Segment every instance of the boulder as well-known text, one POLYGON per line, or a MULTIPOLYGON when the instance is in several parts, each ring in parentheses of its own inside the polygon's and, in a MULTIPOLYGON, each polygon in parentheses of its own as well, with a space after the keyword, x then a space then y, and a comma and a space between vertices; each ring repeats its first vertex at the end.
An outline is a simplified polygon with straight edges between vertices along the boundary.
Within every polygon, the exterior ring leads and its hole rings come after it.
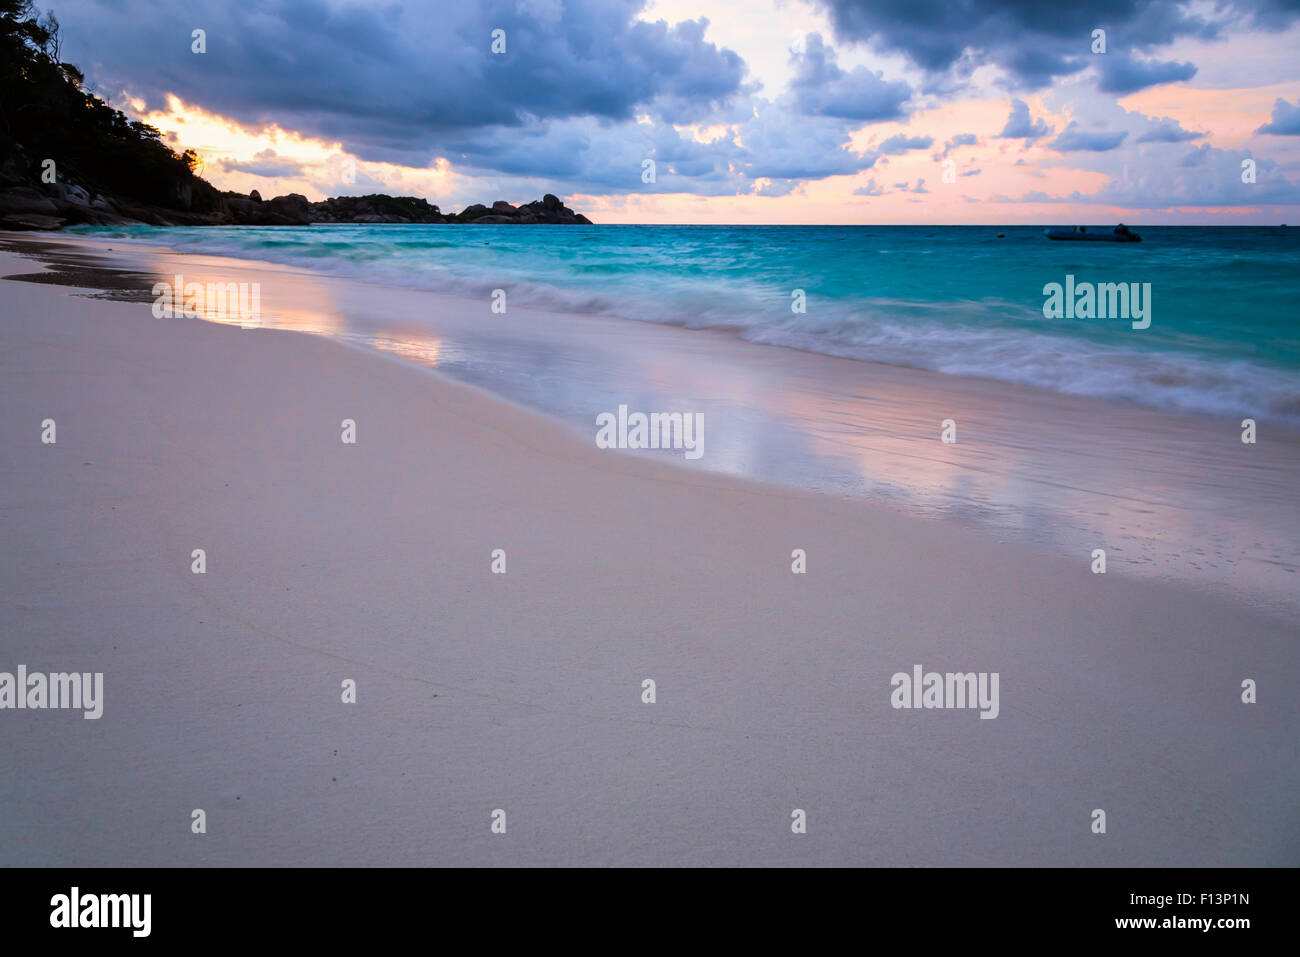
POLYGON ((231 196, 223 198, 222 209, 227 213, 229 221, 234 224, 250 224, 259 206, 254 201, 241 197, 231 196))
POLYGON ((258 203, 264 202, 262 198, 259 191, 254 188, 249 195, 249 199, 253 202, 258 203))
POLYGON ((21 186, 0 191, 0 215, 17 214, 30 214, 52 216, 57 213, 57 207, 54 201, 43 195, 33 187, 21 186))
POLYGON ((292 193, 284 196, 275 197, 266 204, 271 214, 280 219, 285 220, 283 224, 296 225, 308 225, 311 221, 311 205, 305 196, 301 194, 292 193))
MULTIPOLYGON (((541 200, 537 200, 520 207, 520 214, 529 213, 534 218, 527 221, 543 224, 578 224, 591 225, 590 221, 585 216, 581 216, 567 207, 553 194, 546 194, 541 200)), ((527 220, 521 219, 515 220, 522 223, 527 220)))
MULTIPOLYGON (((222 198, 213 216, 207 217, 208 221, 244 225, 308 225, 312 220, 312 208, 306 197, 299 194, 290 194, 265 201, 257 201, 237 195, 229 195, 222 198)), ((129 215, 135 215, 124 210, 129 215)))
POLYGON ((79 206, 90 206, 91 199, 86 190, 79 186, 60 182, 56 182, 48 185, 48 189, 51 195, 56 199, 63 202, 79 206))

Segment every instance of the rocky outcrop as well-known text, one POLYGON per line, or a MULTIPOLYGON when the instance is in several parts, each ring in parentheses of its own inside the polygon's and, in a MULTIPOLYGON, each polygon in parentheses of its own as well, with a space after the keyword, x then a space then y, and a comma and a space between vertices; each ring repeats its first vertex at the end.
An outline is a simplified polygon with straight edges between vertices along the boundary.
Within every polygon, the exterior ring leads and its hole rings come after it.
POLYGON ((459 213, 445 214, 436 206, 416 197, 394 197, 382 195, 351 197, 338 197, 311 204, 310 215, 313 222, 339 223, 451 223, 496 224, 592 224, 588 218, 569 209, 554 195, 548 194, 540 200, 516 207, 503 200, 498 200, 490 207, 480 204, 472 204, 459 213))
POLYGON ((173 197, 177 208, 148 206, 123 197, 102 195, 89 185, 64 179, 44 184, 34 177, 22 156, 13 156, 0 165, 0 229, 57 229, 67 225, 224 225, 297 226, 322 223, 569 224, 591 225, 590 219, 567 208, 554 194, 518 207, 499 199, 490 207, 476 203, 455 214, 444 213, 421 198, 380 195, 332 198, 315 203, 296 193, 264 200, 256 190, 247 196, 231 192, 215 194, 208 186, 205 211, 194 211, 194 194, 173 197))
POLYGON ((92 196, 82 188, 55 182, 50 190, 43 191, 29 184, 0 188, 0 229, 31 230, 58 229, 65 225, 87 223, 95 225, 119 225, 127 222, 106 198, 98 195, 92 196))
POLYGON ((418 197, 395 197, 379 194, 331 198, 311 205, 311 214, 313 222, 342 223, 441 223, 448 221, 448 217, 441 213, 438 207, 418 197))
POLYGON ((554 194, 547 194, 542 199, 515 208, 505 201, 496 201, 491 208, 478 204, 470 205, 458 215, 450 217, 448 221, 464 223, 487 224, 556 224, 593 225, 588 218, 569 209, 554 194))
POLYGON ((217 208, 212 215, 219 224, 271 226, 294 226, 307 225, 312 222, 311 205, 305 196, 298 194, 289 194, 264 201, 254 195, 245 197, 234 194, 224 194, 217 203, 217 208))

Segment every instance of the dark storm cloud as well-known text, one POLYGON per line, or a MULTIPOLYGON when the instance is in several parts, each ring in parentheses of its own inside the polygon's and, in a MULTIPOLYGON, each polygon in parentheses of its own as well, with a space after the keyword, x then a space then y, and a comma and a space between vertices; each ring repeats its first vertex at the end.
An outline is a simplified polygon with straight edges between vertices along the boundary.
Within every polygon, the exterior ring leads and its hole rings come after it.
POLYGON ((1175 61, 1162 62, 1157 60, 1142 61, 1120 53, 1098 58, 1099 81, 1098 89, 1103 92, 1122 94, 1129 94, 1151 86, 1189 80, 1196 74, 1197 68, 1189 62, 1180 63, 1175 61))
MULTIPOLYGON (((1200 7, 1171 0, 1091 0, 1081 3, 1049 3, 1038 0, 807 0, 828 13, 837 40, 863 42, 885 51, 901 52, 929 73, 968 72, 972 65, 994 63, 1008 72, 1012 85, 1033 90, 1048 85, 1054 78, 1073 74, 1107 57, 1149 51, 1183 37, 1216 38, 1229 19, 1276 31, 1300 18, 1300 5, 1293 0, 1230 0, 1200 7), (1093 29, 1105 29, 1108 53, 1094 55, 1091 51, 1093 29)), ((1137 79, 1135 72, 1122 68, 1107 81, 1116 88, 1137 79)), ((1146 74, 1154 82, 1170 82, 1158 77, 1176 72, 1167 63, 1164 70, 1146 74)))
POLYGON ((838 66, 834 50, 825 44, 819 33, 810 33, 805 40, 804 49, 793 53, 791 59, 795 74, 790 82, 790 90, 800 111, 808 114, 864 121, 896 119, 904 115, 902 104, 912 96, 912 88, 903 81, 885 81, 882 74, 860 66, 848 72, 838 66))
POLYGON ((677 124, 703 117, 743 89, 745 66, 738 54, 703 40, 704 22, 648 23, 635 19, 645 0, 483 0, 473 3, 417 3, 374 6, 322 0, 195 0, 185 5, 162 5, 144 0, 69 0, 57 9, 67 28, 66 56, 81 61, 105 92, 129 91, 157 107, 167 92, 252 126, 274 123, 309 134, 339 140, 360 158, 424 165, 449 137, 492 127, 524 127, 532 121, 587 116, 620 122, 652 107, 677 124), (207 53, 191 53, 191 30, 205 29, 207 53), (506 53, 491 53, 492 30, 505 30, 506 53))

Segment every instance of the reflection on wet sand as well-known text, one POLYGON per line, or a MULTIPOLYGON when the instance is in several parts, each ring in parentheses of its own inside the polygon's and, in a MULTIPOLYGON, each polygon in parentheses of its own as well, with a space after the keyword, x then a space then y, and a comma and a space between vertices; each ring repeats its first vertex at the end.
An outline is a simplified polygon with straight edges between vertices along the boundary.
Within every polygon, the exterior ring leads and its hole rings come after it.
POLYGON ((400 358, 433 368, 437 367, 442 345, 441 339, 430 336, 414 339, 403 340, 384 336, 375 336, 364 339, 365 343, 379 350, 396 356, 400 358))
POLYGON ((1024 387, 750 344, 714 331, 694 331, 639 322, 546 313, 512 306, 508 315, 492 315, 482 302, 323 276, 269 264, 147 250, 148 275, 141 274, 139 248, 117 266, 138 287, 180 273, 197 282, 260 282, 262 326, 332 336, 425 366, 557 416, 591 439, 597 415, 622 405, 650 411, 704 412, 707 453, 696 462, 673 456, 677 464, 842 494, 866 496, 920 512, 949 516, 1076 553, 1085 571, 1092 548, 1103 547, 1111 558, 1109 574, 1151 574, 1233 589, 1286 610, 1297 607, 1296 571, 1300 564, 1300 517, 1291 491, 1300 465, 1300 435, 1273 427, 1259 445, 1242 445, 1235 421, 1180 415, 1024 387), (940 442, 941 422, 955 420, 956 443, 940 442))
POLYGON ((153 255, 149 263, 154 278, 150 288, 153 296, 167 296, 182 302, 186 313, 210 321, 250 328, 259 327, 283 329, 332 336, 346 331, 346 322, 334 304, 329 285, 303 273, 270 265, 237 263, 221 258, 162 253, 153 255))

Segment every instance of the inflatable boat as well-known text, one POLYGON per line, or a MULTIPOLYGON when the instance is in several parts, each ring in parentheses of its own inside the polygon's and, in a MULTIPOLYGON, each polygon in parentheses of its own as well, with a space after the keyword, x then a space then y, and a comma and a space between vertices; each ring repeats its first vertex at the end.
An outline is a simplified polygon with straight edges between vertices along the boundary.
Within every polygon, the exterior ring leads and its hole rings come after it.
POLYGON ((1135 242, 1141 242, 1141 238, 1138 234, 1131 232, 1124 224, 1119 224, 1112 232, 1090 232, 1084 227, 1074 227, 1070 228, 1056 227, 1046 229, 1044 233, 1050 240, 1067 241, 1135 242))

